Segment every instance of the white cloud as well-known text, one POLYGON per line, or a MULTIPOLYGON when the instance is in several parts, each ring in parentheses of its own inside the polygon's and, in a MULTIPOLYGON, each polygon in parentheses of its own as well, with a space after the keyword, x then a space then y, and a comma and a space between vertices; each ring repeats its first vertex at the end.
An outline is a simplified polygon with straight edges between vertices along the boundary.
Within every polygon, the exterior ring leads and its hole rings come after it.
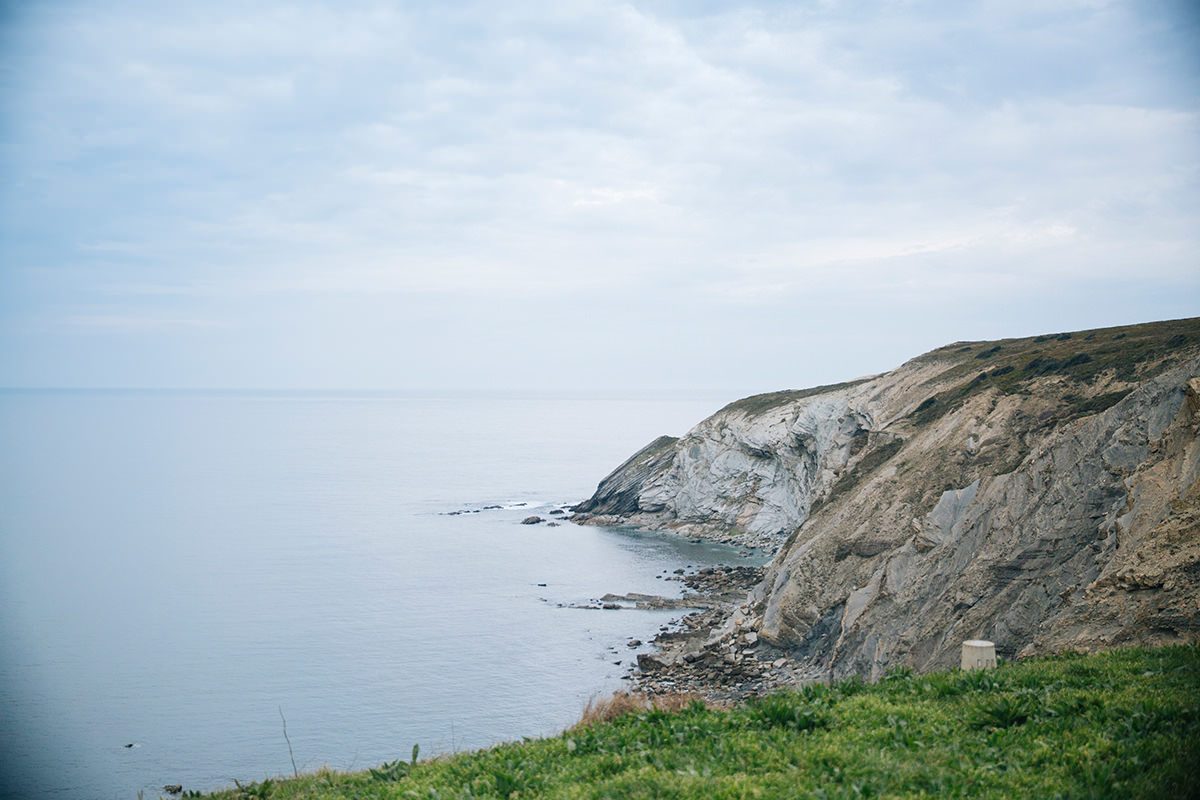
MULTIPOLYGON (((32 14, 23 56, 10 55, 3 93, 14 122, 0 150, 7 188, 0 193, 0 256, 12 264, 8 308, 106 324, 96 311, 117 292, 143 304, 112 320, 240 320, 254 302, 340 304, 331 297, 424 296, 428 309, 452 316, 466 298, 505 303, 532 296, 602 314, 599 298, 668 297, 681 302, 781 310, 800 296, 836 307, 852 282, 881 296, 896 290, 929 304, 986 292, 1002 298, 1055 286, 1103 293, 1130 275, 1176 287, 1161 314, 1195 285, 1199 102, 1162 22, 1131 2, 819 5, 740 3, 705 13, 699 6, 598 1, 555 4, 438 5, 409 10, 386 4, 87 4, 32 14)), ((688 346, 714 347, 716 328, 688 346)))
POLYGON ((573 190, 574 198, 570 204, 577 206, 605 206, 622 204, 627 202, 641 200, 656 200, 656 193, 653 188, 643 187, 620 189, 609 187, 596 187, 584 188, 580 187, 573 190))
POLYGON ((88 329, 94 331, 129 332, 152 332, 170 329, 209 328, 223 328, 232 327, 228 322, 200 319, 181 319, 157 317, 106 315, 93 315, 91 316, 70 316, 61 320, 61 325, 70 328, 88 329))

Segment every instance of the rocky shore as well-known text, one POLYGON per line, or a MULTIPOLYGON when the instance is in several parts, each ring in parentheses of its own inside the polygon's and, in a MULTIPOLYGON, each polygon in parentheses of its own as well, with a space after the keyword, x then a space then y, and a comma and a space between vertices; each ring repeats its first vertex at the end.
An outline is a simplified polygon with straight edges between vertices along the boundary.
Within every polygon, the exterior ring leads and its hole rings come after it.
POLYGON ((761 639, 749 617, 747 604, 751 591, 762 581, 765 567, 719 566, 705 568, 678 577, 688 589, 683 597, 672 601, 676 607, 696 609, 654 639, 658 652, 638 654, 636 670, 628 676, 635 691, 650 695, 670 694, 683 692, 696 693, 716 701, 734 701, 775 689, 819 679, 822 671, 816 665, 795 661, 785 652, 761 639))
POLYGON ((779 535, 738 529, 723 522, 710 523, 673 521, 664 522, 659 515, 637 513, 626 515, 580 512, 577 505, 569 521, 576 523, 596 526, 634 528, 641 530, 665 530, 686 538, 693 543, 708 542, 752 550, 775 552, 781 544, 779 535))

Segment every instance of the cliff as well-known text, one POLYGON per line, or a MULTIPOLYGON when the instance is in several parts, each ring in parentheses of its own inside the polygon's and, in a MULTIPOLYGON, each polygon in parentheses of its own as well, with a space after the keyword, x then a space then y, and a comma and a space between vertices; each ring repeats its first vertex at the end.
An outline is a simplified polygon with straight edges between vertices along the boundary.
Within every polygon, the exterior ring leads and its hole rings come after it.
POLYGON ((962 639, 989 638, 1007 658, 1071 647, 1083 649, 1196 640, 1200 627, 1200 319, 989 342, 956 343, 919 357, 888 373, 840 385, 749 397, 720 410, 677 441, 659 439, 604 480, 593 497, 577 508, 576 520, 598 524, 629 524, 778 549, 763 582, 730 620, 725 632, 753 631, 757 640, 839 677, 853 672, 874 678, 893 665, 924 670, 954 665, 962 639))

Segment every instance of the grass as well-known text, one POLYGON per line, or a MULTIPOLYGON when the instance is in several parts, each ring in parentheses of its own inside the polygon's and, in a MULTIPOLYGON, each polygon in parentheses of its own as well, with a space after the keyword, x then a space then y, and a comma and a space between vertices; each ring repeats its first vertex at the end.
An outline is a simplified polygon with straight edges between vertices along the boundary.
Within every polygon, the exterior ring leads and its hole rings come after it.
POLYGON ((786 390, 750 396, 733 402, 721 409, 719 413, 738 411, 750 416, 756 416, 799 400, 853 387, 868 382, 869 377, 836 384, 824 385, 802 390, 786 390))
POLYGON ((1136 325, 993 342, 962 343, 942 348, 920 358, 943 358, 948 354, 963 362, 960 369, 965 374, 1011 367, 1012 381, 1048 374, 1064 375, 1078 381, 1087 381, 1101 373, 1112 371, 1124 380, 1136 380, 1144 364, 1178 353, 1185 357, 1200 340, 1200 317, 1136 325))
POLYGON ((989 342, 961 343, 938 349, 917 359, 950 359, 960 362, 937 378, 939 384, 951 383, 951 387, 929 396, 913 410, 909 419, 914 426, 925 426, 962 405, 967 399, 990 389, 1002 394, 1028 393, 1034 380, 1055 376, 1070 386, 1055 422, 1065 422, 1107 409, 1123 398, 1129 389, 1089 397, 1082 391, 1103 375, 1127 382, 1142 380, 1146 375, 1194 356, 1200 343, 1200 318, 1195 318, 1121 327, 989 342))
POLYGON ((1183 798, 1200 796, 1200 646, 1118 650, 1093 656, 1072 654, 1005 665, 987 672, 896 673, 873 685, 855 679, 831 686, 817 685, 756 699, 730 710, 713 709, 694 697, 659 706, 632 695, 593 704, 583 721, 557 737, 500 745, 492 749, 355 773, 321 772, 317 774, 235 788, 214 797, 337 798, 909 798, 946 797, 997 798, 1183 798))

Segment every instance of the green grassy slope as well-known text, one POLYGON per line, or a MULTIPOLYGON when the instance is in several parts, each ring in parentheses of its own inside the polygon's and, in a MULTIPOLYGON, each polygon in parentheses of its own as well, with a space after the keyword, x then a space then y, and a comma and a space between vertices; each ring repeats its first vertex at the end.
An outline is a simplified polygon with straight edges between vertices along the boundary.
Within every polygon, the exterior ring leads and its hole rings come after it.
POLYGON ((570 730, 557 737, 511 744, 410 765, 401 761, 352 775, 326 771, 297 779, 262 782, 216 795, 225 798, 757 798, 962 797, 981 798, 1200 798, 1200 646, 1182 646, 1032 660, 984 672, 894 675, 873 686, 854 681, 765 697, 729 711, 707 709, 698 701, 679 712, 642 710, 570 730))

